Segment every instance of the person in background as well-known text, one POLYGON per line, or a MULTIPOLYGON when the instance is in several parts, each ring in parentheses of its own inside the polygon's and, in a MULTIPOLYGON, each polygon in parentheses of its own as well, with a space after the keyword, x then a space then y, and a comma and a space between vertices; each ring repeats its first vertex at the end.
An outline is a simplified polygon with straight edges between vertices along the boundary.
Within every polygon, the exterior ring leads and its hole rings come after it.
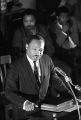
POLYGON ((54 41, 53 41, 56 47, 55 50, 56 52, 55 53, 58 57, 62 59, 68 63, 72 62, 73 64, 73 61, 70 61, 74 58, 75 58, 80 55, 81 55, 80 52, 81 52, 80 48, 81 44, 80 46, 79 33, 80 32, 81 34, 81 23, 78 21, 72 16, 71 16, 69 11, 67 7, 63 6, 61 7, 59 7, 56 12, 56 19, 51 23, 49 28, 50 30, 51 35, 54 41), (71 59, 69 59, 70 57, 71 59))
MULTIPOLYGON (((53 91, 55 88, 60 92, 66 92, 68 95, 69 90, 63 82, 62 80, 55 71, 55 67, 49 55, 43 54, 44 51, 45 41, 43 38, 37 35, 32 35, 29 40, 28 39, 25 46, 26 50, 26 54, 23 57, 18 59, 15 61, 13 61, 7 73, 6 80, 5 95, 7 98, 9 100, 17 107, 15 111, 17 116, 17 112, 18 113, 18 117, 17 120, 24 120, 28 117, 31 119, 29 120, 48 120, 48 119, 42 116, 42 110, 39 115, 39 112, 34 115, 35 114, 32 114, 29 116, 27 116, 27 112, 31 112, 37 108, 38 106, 37 102, 38 103, 42 103, 45 99, 47 95, 48 91, 49 87, 50 88, 50 92, 52 92, 52 96, 54 94, 53 91), (37 66, 37 73, 38 73, 36 77, 35 70, 37 66), (19 113, 18 111, 19 108, 19 113), (39 81, 39 85, 38 83, 39 81)), ((51 100, 54 102, 52 98, 51 100)), ((50 120, 52 119, 51 117, 50 120)))
MULTIPOLYGON (((49 18, 48 25, 48 31, 52 40, 53 45, 55 49, 54 56, 51 58, 55 60, 53 60, 55 65, 58 66, 66 72, 68 76, 71 76, 72 70, 71 66, 67 64, 65 60, 63 60, 59 57, 60 55, 61 57, 60 51, 58 46, 57 48, 56 39, 55 28, 56 24, 55 26, 56 22, 56 11, 52 13, 49 18), (59 56, 57 56, 56 52, 57 54, 58 52, 59 56)), ((57 36, 59 36, 59 34, 58 32, 57 36)), ((66 1, 61 1, 64 2, 66 1)), ((63 4, 63 3, 62 2, 62 4, 63 4)), ((58 7, 59 7, 59 6, 58 5, 58 7)), ((58 9, 58 8, 57 7, 57 9, 58 9)), ((59 38, 60 38, 61 37, 59 37, 59 38)))
POLYGON ((51 56, 52 56, 54 52, 54 48, 51 42, 53 41, 51 39, 48 32, 47 31, 46 27, 44 25, 40 24, 39 25, 38 18, 38 14, 36 10, 28 8, 23 14, 23 22, 22 27, 21 25, 19 29, 15 31, 12 44, 13 50, 13 56, 16 56, 16 58, 20 57, 25 54, 26 50, 25 52, 25 45, 28 40, 31 36, 32 35, 41 35, 43 38, 44 36, 44 38, 46 42, 45 49, 45 53, 46 53, 51 56))
POLYGON ((76 20, 81 21, 81 13, 80 15, 81 9, 81 1, 79 0, 61 0, 59 7, 64 6, 68 7, 68 8, 73 16, 74 16, 76 20))

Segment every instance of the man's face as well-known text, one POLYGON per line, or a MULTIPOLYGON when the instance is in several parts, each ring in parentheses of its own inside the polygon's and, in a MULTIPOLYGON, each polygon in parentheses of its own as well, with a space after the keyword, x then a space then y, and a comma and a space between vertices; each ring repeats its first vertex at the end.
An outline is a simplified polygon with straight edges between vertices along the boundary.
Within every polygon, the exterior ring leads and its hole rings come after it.
POLYGON ((27 29, 31 29, 35 26, 36 20, 34 16, 35 15, 25 15, 23 19, 23 23, 24 25, 27 29))
POLYGON ((36 61, 40 59, 43 54, 44 50, 44 41, 43 40, 39 40, 33 39, 29 45, 26 45, 27 54, 31 60, 32 59, 34 61, 36 61))
POLYGON ((61 13, 58 18, 59 22, 62 24, 64 24, 68 21, 69 17, 67 13, 61 13))

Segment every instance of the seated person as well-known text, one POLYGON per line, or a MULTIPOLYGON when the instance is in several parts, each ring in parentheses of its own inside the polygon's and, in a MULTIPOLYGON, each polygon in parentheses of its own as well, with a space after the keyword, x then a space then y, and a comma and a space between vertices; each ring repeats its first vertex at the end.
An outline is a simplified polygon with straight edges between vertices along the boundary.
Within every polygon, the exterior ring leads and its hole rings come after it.
POLYGON ((23 15, 22 19, 23 19, 22 23, 23 23, 18 30, 15 31, 13 40, 12 44, 13 50, 12 54, 13 52, 13 56, 16 56, 17 58, 20 57, 25 54, 26 50, 25 52, 25 45, 28 40, 29 39, 31 35, 39 35, 43 37, 44 37, 44 38, 46 42, 45 49, 45 53, 46 53, 51 56, 52 56, 54 52, 54 48, 51 42, 51 39, 49 35, 45 26, 38 23, 38 14, 36 10, 32 9, 27 9, 24 13, 23 11, 23 15))
POLYGON ((54 43, 56 48, 55 49, 56 52, 54 53, 58 56, 65 61, 70 64, 70 63, 74 64, 73 63, 72 59, 77 57, 77 56, 81 55, 80 44, 79 35, 79 31, 81 34, 81 23, 76 20, 72 15, 71 17, 69 10, 64 6, 60 7, 59 7, 56 12, 56 20, 52 22, 49 28, 50 30, 51 35, 53 39, 53 40, 55 39, 54 43), (68 58, 70 57, 71 59, 68 58))
MULTIPOLYGON (((26 45, 25 46, 26 50, 26 54, 21 58, 20 58, 12 63, 7 73, 6 80, 5 94, 8 99, 17 107, 16 110, 17 113, 16 114, 17 116, 18 110, 18 109, 20 110, 20 114, 18 114, 18 119, 16 120, 23 120, 27 118, 28 117, 32 120, 48 120, 44 117, 45 118, 41 117, 42 114, 42 112, 40 112, 41 115, 37 114, 36 115, 38 116, 34 116, 32 113, 30 116, 27 116, 27 112, 30 112, 36 109, 37 106, 38 108, 38 103, 40 103, 41 104, 45 99, 47 95, 49 87, 50 89, 51 87, 50 92, 52 91, 52 95, 54 94, 53 91, 55 88, 59 91, 62 92, 66 92, 68 95, 68 92, 70 92, 68 87, 66 86, 62 80, 57 74, 55 71, 55 67, 53 63, 51 58, 47 55, 43 54, 44 50, 45 42, 45 40, 41 38, 42 37, 36 35, 32 35, 27 41, 26 45), (33 97, 28 97, 31 96, 33 97)), ((52 120, 51 117, 50 120, 52 120)), ((55 102, 57 102, 56 100, 55 102)))
POLYGON ((65 6, 69 9, 71 13, 77 20, 81 21, 81 13, 80 15, 81 9, 81 0, 61 0, 59 7, 60 6, 65 6))

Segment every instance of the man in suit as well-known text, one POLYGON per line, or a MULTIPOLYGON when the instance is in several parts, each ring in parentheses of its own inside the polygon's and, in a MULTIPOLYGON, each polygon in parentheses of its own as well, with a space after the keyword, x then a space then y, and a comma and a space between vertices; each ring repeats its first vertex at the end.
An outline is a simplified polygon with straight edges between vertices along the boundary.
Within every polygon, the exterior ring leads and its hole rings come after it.
MULTIPOLYGON (((6 85, 5 92, 7 98, 18 108, 23 112, 19 113, 17 120, 23 120, 27 117, 26 113, 28 112, 32 112, 34 109, 35 111, 38 106, 37 102, 38 104, 40 101, 40 103, 44 101, 48 91, 48 89, 51 85, 51 89, 52 88, 55 88, 61 91, 68 91, 67 87, 65 85, 62 81, 58 76, 55 71, 55 67, 53 63, 51 58, 47 55, 43 55, 45 43, 44 39, 40 36, 34 35, 32 35, 26 45, 26 55, 18 60, 14 61, 10 66, 10 68, 7 73, 6 81, 6 85), (35 61, 38 73, 38 78, 36 78, 35 71, 34 63, 35 61), (37 79, 38 79, 40 86, 38 86, 37 79), (22 113, 24 117, 20 117, 22 113)), ((30 116, 31 120, 39 120, 39 119, 43 120, 43 119, 45 120, 45 118, 39 117, 38 114, 36 114, 37 116, 33 116, 32 118, 32 113, 30 116)), ((18 112, 16 108, 16 113, 18 112)), ((52 89, 52 93, 53 93, 53 89, 52 89)))

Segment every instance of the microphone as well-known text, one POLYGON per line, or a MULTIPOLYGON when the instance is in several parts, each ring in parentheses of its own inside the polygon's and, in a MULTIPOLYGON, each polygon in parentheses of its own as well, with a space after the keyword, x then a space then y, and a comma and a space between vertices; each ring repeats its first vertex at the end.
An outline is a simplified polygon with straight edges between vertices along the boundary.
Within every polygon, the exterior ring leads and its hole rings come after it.
POLYGON ((80 93, 81 91, 81 87, 79 85, 75 85, 75 89, 79 91, 80 93))
POLYGON ((66 74, 63 70, 58 67, 55 67, 54 70, 64 76, 66 76, 66 74))
POLYGON ((78 114, 79 120, 81 120, 80 112, 77 98, 71 86, 72 85, 76 87, 74 88, 77 89, 79 91, 81 91, 81 87, 77 85, 76 86, 73 84, 70 77, 68 77, 64 71, 58 67, 55 67, 55 71, 62 75, 65 79, 65 80, 67 83, 70 89, 70 90, 67 91, 74 97, 76 103, 78 114), (71 85, 70 84, 71 82, 71 85))
POLYGON ((71 78, 67 76, 66 73, 61 69, 59 67, 55 67, 55 71, 57 72, 60 74, 64 77, 65 81, 67 83, 68 87, 66 86, 66 88, 69 94, 73 96, 73 95, 70 89, 69 89, 70 88, 69 86, 70 86, 70 83, 71 83, 71 78), (69 88, 68 87, 69 87, 69 88))
POLYGON ((71 82, 71 78, 67 76, 65 72, 61 69, 59 67, 55 67, 55 69, 53 69, 64 77, 66 82, 71 82))

